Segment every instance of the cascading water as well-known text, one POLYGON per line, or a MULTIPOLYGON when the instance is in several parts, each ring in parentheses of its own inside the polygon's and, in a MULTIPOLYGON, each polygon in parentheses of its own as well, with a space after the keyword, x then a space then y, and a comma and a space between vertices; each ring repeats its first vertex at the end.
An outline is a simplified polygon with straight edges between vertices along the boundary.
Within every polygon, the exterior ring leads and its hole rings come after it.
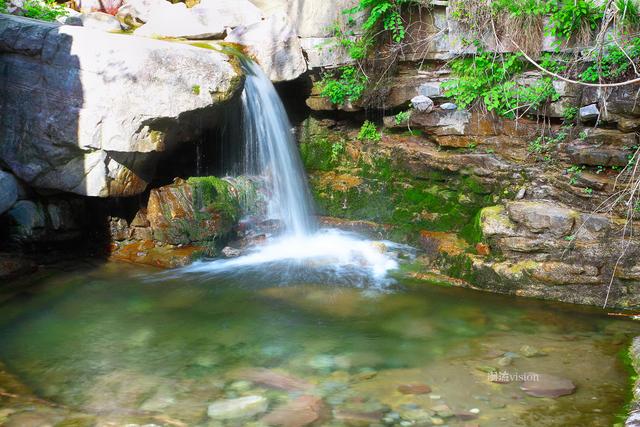
POLYGON ((397 268, 396 256, 399 250, 411 252, 410 248, 390 242, 376 244, 353 234, 334 229, 322 229, 318 227, 313 215, 312 205, 305 175, 285 109, 272 83, 256 63, 241 56, 242 67, 246 74, 245 88, 242 96, 245 145, 244 173, 260 177, 266 188, 268 198, 267 217, 279 221, 284 228, 283 232, 266 243, 248 250, 243 256, 231 259, 197 262, 179 271, 212 275, 235 275, 258 271, 261 277, 279 282, 298 281, 319 281, 331 283, 346 283, 359 285, 384 283, 388 271, 397 268))
POLYGON ((242 94, 243 116, 245 143, 245 173, 261 176, 266 180, 269 192, 268 213, 269 218, 281 220, 287 233, 296 236, 307 236, 316 229, 310 196, 303 167, 295 146, 295 141, 291 132, 291 126, 283 105, 272 83, 256 63, 243 58, 242 65, 246 75, 245 88, 242 94))

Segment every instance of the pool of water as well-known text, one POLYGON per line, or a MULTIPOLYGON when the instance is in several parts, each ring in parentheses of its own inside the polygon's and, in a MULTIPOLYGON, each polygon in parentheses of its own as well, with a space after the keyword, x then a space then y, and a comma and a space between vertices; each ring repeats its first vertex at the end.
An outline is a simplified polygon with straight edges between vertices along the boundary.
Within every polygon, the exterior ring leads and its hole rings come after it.
POLYGON ((289 413, 287 425, 301 425, 306 419, 323 426, 369 425, 594 426, 612 425, 628 399, 629 377, 619 354, 639 331, 636 323, 613 318, 598 310, 499 296, 459 289, 400 283, 382 289, 313 283, 279 283, 272 274, 249 273, 215 277, 190 274, 168 277, 153 269, 119 263, 107 263, 51 272, 4 290, 0 297, 0 396, 0 424, 25 425, 24 416, 74 425, 145 423, 182 426, 269 425, 268 414, 303 396, 314 396, 312 408, 300 415, 289 413), (529 373, 548 374, 571 380, 577 387, 573 394, 555 398, 532 397, 520 389, 521 382, 496 383, 496 373, 506 373, 513 378, 529 373), (262 407, 242 418, 206 414, 211 403, 257 395, 262 407))

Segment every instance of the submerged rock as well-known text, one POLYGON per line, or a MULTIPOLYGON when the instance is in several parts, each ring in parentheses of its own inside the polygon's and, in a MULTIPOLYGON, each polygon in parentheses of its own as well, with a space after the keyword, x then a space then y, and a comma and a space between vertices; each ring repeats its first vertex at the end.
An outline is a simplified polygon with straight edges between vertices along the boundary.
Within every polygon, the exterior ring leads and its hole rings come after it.
POLYGON ((313 423, 320 419, 322 407, 322 399, 316 396, 303 395, 290 402, 278 407, 270 413, 263 417, 260 422, 270 426, 295 427, 302 427, 313 423))
POLYGON ((431 392, 431 387, 425 384, 405 384, 398 386, 398 391, 403 394, 427 394, 431 392))
POLYGON ((262 368, 253 368, 249 369, 243 369, 238 373, 238 377, 244 380, 266 387, 290 392, 295 391, 303 391, 311 388, 311 384, 301 379, 288 374, 284 374, 273 370, 262 368))
POLYGON ((529 372, 524 375, 531 379, 522 383, 520 387, 526 394, 536 397, 546 397, 555 398, 574 393, 576 387, 571 380, 564 378, 546 374, 541 374, 529 372))
POLYGON ((241 418, 249 418, 264 412, 268 409, 268 400, 262 396, 252 395, 234 399, 220 400, 213 403, 208 406, 207 414, 211 419, 223 420, 241 418))

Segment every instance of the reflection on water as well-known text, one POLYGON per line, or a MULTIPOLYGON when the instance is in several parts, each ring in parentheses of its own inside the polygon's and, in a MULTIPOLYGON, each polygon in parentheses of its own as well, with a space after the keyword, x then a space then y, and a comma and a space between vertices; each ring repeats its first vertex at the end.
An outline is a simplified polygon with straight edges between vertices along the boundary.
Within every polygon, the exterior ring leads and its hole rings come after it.
MULTIPOLYGON (((157 281, 146 280, 155 271, 113 262, 87 271, 55 274, 42 280, 36 293, 22 293, 0 306, 0 360, 38 395, 97 420, 120 422, 151 422, 161 425, 278 425, 278 407, 290 405, 290 426, 311 420, 318 425, 439 425, 461 426, 470 423, 491 426, 611 426, 615 414, 621 411, 628 387, 626 372, 617 354, 637 330, 634 323, 611 319, 595 311, 484 294, 459 289, 415 288, 407 283, 383 293, 365 289, 306 283, 283 285, 258 271, 224 277, 188 276, 157 281), (553 399, 528 396, 517 381, 505 384, 491 382, 493 373, 503 371, 514 375, 530 372, 559 376, 572 381, 578 388, 573 394, 553 399), (252 407, 239 415, 220 412, 221 400, 253 396, 252 407)), ((70 414, 51 409, 43 415, 62 419, 70 414)), ((0 397, 0 407, 12 408, 12 400, 0 397)), ((8 417, 26 416, 14 407, 8 417)))

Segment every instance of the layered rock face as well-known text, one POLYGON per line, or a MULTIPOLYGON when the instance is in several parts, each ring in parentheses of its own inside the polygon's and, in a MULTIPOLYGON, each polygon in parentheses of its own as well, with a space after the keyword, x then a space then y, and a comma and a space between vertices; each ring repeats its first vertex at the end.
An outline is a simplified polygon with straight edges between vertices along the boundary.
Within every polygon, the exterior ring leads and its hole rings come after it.
POLYGON ((628 234, 629 227, 639 224, 627 222, 625 205, 595 214, 604 206, 616 184, 617 172, 596 165, 626 163, 638 136, 615 129, 575 128, 552 150, 553 161, 539 160, 529 149, 540 133, 536 123, 523 120, 517 122, 482 114, 436 108, 432 113, 412 113, 411 131, 393 126, 384 130, 380 142, 357 141, 358 128, 346 121, 308 119, 299 131, 302 152, 320 213, 353 221, 367 220, 379 223, 384 237, 407 241, 423 249, 422 265, 415 277, 434 277, 428 274, 443 274, 464 279, 450 283, 498 292, 595 305, 630 307, 640 304, 639 277, 640 241, 628 234), (621 239, 626 226, 627 236, 621 239))
POLYGON ((226 56, 185 45, 96 31, 80 27, 60 26, 23 18, 0 15, 0 64, 5 71, 1 76, 0 97, 3 101, 0 134, 0 161, 18 177, 33 187, 56 190, 89 196, 106 197, 130 196, 143 192, 153 175, 158 153, 168 150, 182 141, 194 138, 201 127, 192 125, 203 120, 215 126, 217 108, 233 97, 241 86, 242 78, 226 56))

